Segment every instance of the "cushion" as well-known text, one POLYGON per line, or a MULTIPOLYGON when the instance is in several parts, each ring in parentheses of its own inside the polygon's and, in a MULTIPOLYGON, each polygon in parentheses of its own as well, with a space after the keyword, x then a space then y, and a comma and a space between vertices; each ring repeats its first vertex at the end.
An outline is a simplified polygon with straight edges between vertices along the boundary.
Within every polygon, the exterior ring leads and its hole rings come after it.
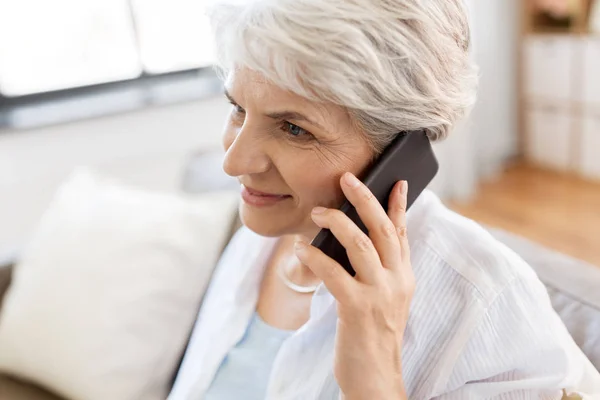
POLYGON ((567 328, 574 340, 592 363, 596 369, 600 370, 600 266, 594 266, 585 262, 545 248, 528 240, 498 229, 490 229, 491 233, 498 239, 522 257, 536 272, 538 276, 547 288, 553 307, 567 328))
POLYGON ((5 400, 64 400, 41 388, 9 377, 4 375, 0 375, 0 399, 5 400))
POLYGON ((172 378, 186 344, 204 292, 230 229, 237 205, 238 193, 218 192, 188 197, 173 194, 153 193, 124 186, 86 170, 79 170, 61 187, 15 267, 0 317, 0 372, 40 385, 65 398, 92 400, 166 399, 172 378))
POLYGON ((8 265, 4 265, 0 264, 0 314, 2 311, 2 307, 4 295, 9 286, 11 281, 12 271, 12 267, 8 265))

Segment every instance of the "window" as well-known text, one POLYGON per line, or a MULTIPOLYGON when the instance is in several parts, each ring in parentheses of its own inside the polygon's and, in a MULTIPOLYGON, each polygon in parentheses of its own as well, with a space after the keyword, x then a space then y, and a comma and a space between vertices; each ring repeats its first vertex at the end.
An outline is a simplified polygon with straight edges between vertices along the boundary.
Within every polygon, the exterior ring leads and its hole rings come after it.
POLYGON ((5 98, 133 79, 145 75, 195 69, 209 65, 213 60, 209 28, 202 9, 202 1, 193 0, 0 0, 0 92, 5 98))
POLYGON ((138 33, 142 66, 147 73, 157 74, 207 66, 213 63, 213 51, 208 22, 203 11, 202 1, 196 0, 132 0, 132 7, 138 33))

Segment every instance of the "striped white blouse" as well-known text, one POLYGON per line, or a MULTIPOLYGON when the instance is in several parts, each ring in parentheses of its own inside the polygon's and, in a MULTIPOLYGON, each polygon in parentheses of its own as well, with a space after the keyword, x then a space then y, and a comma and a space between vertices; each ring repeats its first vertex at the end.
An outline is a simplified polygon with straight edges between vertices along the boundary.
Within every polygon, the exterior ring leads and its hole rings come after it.
MULTIPOLYGON (((439 399, 447 400, 486 399, 561 399, 563 393, 578 393, 584 399, 600 399, 600 375, 577 347, 551 305, 544 286, 526 263, 477 224, 448 210, 432 192, 424 191, 407 215, 412 262, 417 284, 406 332, 402 359, 405 384, 409 400, 439 399)), ((242 336, 256 306, 262 271, 277 239, 261 237, 243 227, 234 237, 220 260, 205 298, 180 371, 169 400, 195 400, 202 399, 224 357, 242 336)), ((284 342, 275 359, 267 387, 267 399, 330 400, 341 396, 332 372, 336 318, 335 301, 322 284, 312 298, 310 320, 284 342)))

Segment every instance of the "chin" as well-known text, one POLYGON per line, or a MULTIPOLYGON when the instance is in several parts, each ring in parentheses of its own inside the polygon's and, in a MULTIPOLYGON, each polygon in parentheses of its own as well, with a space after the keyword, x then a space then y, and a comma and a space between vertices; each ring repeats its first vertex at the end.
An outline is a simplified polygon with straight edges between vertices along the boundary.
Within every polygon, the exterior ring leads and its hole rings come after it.
POLYGON ((261 236, 270 237, 277 237, 292 234, 297 234, 303 232, 302 225, 294 221, 290 213, 279 210, 267 208, 262 209, 249 206, 241 202, 239 209, 239 217, 244 226, 261 236))

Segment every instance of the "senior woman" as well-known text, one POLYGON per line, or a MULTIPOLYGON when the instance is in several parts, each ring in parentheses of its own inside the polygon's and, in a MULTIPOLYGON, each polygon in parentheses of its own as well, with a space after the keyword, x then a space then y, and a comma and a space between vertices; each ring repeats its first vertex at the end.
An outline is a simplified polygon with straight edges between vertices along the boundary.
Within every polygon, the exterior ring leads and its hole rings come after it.
MULTIPOLYGON (((391 194, 387 214, 358 178, 399 131, 425 130, 432 141, 443 139, 474 102, 477 76, 469 55, 469 30, 465 6, 458 0, 221 0, 210 8, 219 60, 231 109, 224 132, 225 171, 241 182, 240 216, 243 224, 224 252, 206 294, 170 399, 383 399, 560 399, 564 393, 585 389, 581 386, 589 364, 553 311, 544 288, 528 265, 476 224, 448 210, 429 190, 424 192, 405 214, 407 182, 398 182, 391 194), (346 249, 357 276, 351 277, 342 267, 309 243, 322 227, 330 229, 346 249), (368 237, 336 208, 347 198, 356 208, 368 229, 368 237)), ((597 376, 587 375, 592 385, 597 376)))

